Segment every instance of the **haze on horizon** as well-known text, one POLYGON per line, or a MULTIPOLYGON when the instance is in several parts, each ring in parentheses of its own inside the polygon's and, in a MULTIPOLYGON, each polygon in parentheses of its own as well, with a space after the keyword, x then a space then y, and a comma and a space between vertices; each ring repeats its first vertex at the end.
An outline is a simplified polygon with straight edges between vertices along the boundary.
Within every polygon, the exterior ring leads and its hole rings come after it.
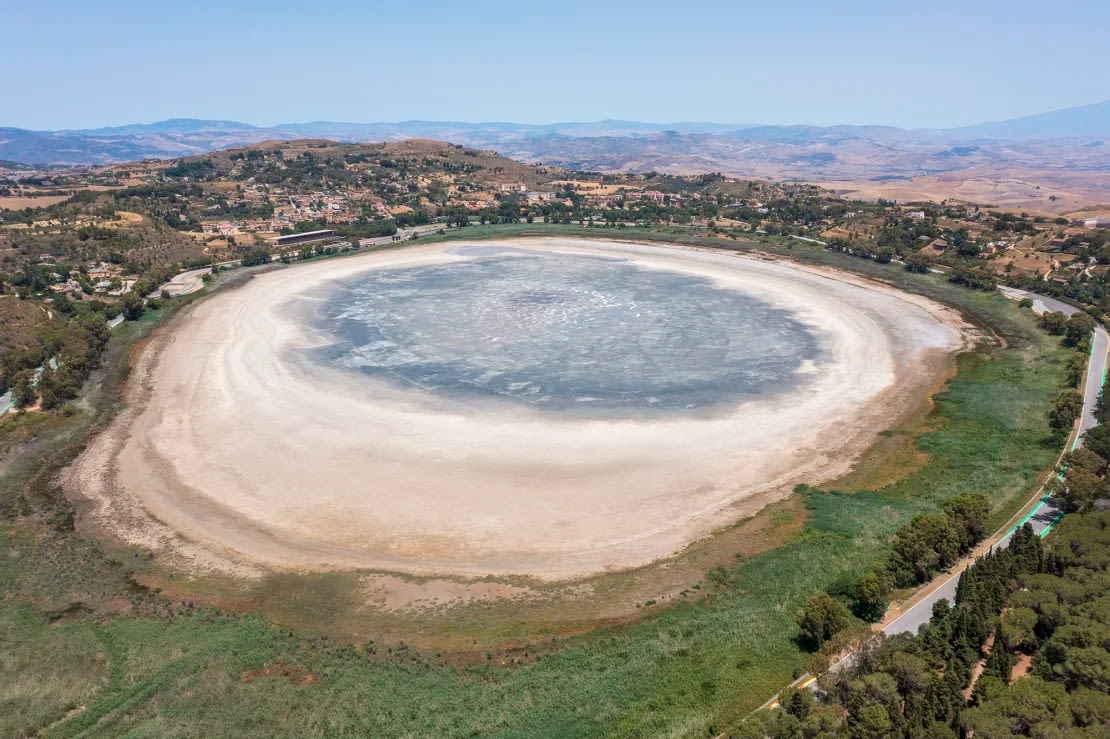
POLYGON ((5 62, 0 71, 6 102, 0 125, 36 129, 82 129, 180 117, 230 119, 266 126, 304 120, 358 121, 441 120, 537 123, 609 119, 784 124, 878 124, 914 128, 943 128, 1006 119, 1110 98, 1103 57, 1110 5, 1092 0, 1061 3, 985 0, 972 8, 947 0, 916 7, 866 0, 831 5, 813 0, 771 7, 712 1, 691 9, 659 2, 565 3, 535 6, 503 1, 390 3, 326 0, 310 8, 289 1, 135 5, 117 0, 92 4, 64 0, 51 4, 11 4, 6 10, 5 62))

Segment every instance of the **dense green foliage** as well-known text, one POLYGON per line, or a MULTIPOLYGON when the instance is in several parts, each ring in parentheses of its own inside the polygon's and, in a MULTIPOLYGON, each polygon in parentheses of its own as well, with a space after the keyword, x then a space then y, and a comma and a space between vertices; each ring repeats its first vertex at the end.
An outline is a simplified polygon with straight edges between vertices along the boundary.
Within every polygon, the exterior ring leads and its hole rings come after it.
POLYGON ((33 377, 37 368, 44 367, 39 385, 45 408, 53 408, 75 396, 82 383, 97 366, 108 337, 106 312, 112 312, 112 306, 100 303, 65 304, 65 313, 60 307, 55 318, 36 333, 33 343, 18 350, 0 354, 0 393, 11 387, 19 388, 17 404, 22 407, 34 404, 33 377))
POLYGON ((890 557, 884 569, 884 576, 894 587, 905 587, 926 582, 939 572, 951 566, 981 540, 985 532, 985 523, 990 511, 990 500, 983 494, 968 494, 946 501, 943 513, 919 515, 895 533, 890 557))
POLYGON ((1012 595, 1001 618, 1001 649, 996 639, 995 650, 1033 655, 1033 673, 1008 685, 1003 667, 1001 675, 984 673, 976 687, 974 705, 962 713, 961 727, 984 739, 1023 736, 1104 737, 1110 721, 1110 553, 1110 510, 1067 516, 1058 528, 1041 572, 1020 577, 1021 589, 1012 595))
POLYGON ((846 628, 849 622, 849 612, 843 605, 826 593, 822 592, 813 595, 807 601, 805 606, 798 614, 798 624, 803 643, 814 649, 819 648, 837 633, 846 628))
MULTIPOLYGON (((982 494, 964 494, 944 502, 942 513, 918 515, 895 532, 887 562, 877 572, 870 572, 857 579, 849 594, 853 599, 853 611, 861 618, 875 622, 883 616, 891 589, 924 584, 940 571, 950 567, 982 540, 991 508, 990 498, 982 494)), ((801 644, 816 651, 850 625, 847 608, 824 591, 813 595, 797 616, 801 644)))
POLYGON ((1024 578, 1038 575, 1046 564, 1041 542, 1027 524, 1014 534, 1009 547, 992 552, 968 568, 960 578, 954 605, 942 600, 935 604, 931 621, 916 635, 902 635, 886 640, 876 640, 857 651, 852 661, 827 677, 829 697, 841 705, 847 714, 841 722, 836 712, 810 710, 803 716, 793 709, 760 716, 745 727, 744 734, 778 737, 844 736, 865 739, 878 736, 909 737, 955 737, 967 702, 963 693, 973 678, 973 668, 980 662, 984 645, 993 638, 994 670, 1009 671, 1008 640, 995 635, 1007 632, 1007 618, 998 618, 1008 597, 1024 578))
POLYGON ((75 398, 92 371, 98 367, 109 336, 108 319, 121 314, 128 320, 139 320, 147 307, 145 296, 178 270, 172 264, 148 267, 129 291, 117 300, 71 300, 64 294, 57 294, 52 301, 51 319, 35 332, 22 346, 0 353, 0 394, 12 388, 17 407, 26 408, 41 399, 42 409, 48 411, 59 408, 67 401, 75 398))

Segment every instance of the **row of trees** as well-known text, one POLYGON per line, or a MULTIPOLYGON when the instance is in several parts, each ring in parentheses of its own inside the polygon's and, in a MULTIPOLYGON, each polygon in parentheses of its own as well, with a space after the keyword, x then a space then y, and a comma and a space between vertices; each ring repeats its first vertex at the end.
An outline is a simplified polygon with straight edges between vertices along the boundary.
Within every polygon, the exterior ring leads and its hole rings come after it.
POLYGON ((882 572, 882 577, 895 587, 908 587, 926 582, 939 572, 950 567, 966 554, 983 538, 987 516, 990 512, 990 501, 983 493, 957 496, 946 502, 942 513, 918 515, 895 533, 889 558, 882 572))
POLYGON ((1052 335, 1063 337, 1064 346, 1073 347, 1085 351, 1089 345, 1089 338, 1096 325, 1095 321, 1090 315, 1081 311, 1074 313, 1069 317, 1060 311, 1044 312, 1039 320, 1041 327, 1052 335))
POLYGON ((949 281, 973 289, 979 290, 992 291, 997 288, 997 277, 989 268, 981 266, 974 267, 954 267, 949 274, 949 281))
MULTIPOLYGON (((1110 721, 1110 596, 1106 595, 1110 564, 1110 511, 1098 509, 1098 501, 1110 498, 1110 486, 1106 482, 1110 445, 1110 402, 1104 393, 1095 412, 1099 425, 1087 432, 1084 446, 1066 456, 1057 494, 1068 511, 1048 551, 1028 523, 1014 532, 1006 548, 993 550, 966 569, 958 583, 954 603, 937 602, 929 623, 917 634, 873 639, 853 655, 853 660, 822 680, 835 709, 821 706, 809 690, 787 690, 779 697, 783 711, 761 714, 744 726, 740 735, 770 737, 873 736, 918 737, 1104 736, 1110 721)), ((885 587, 921 583, 983 538, 989 505, 984 495, 951 498, 942 514, 919 516, 896 533, 887 566, 856 581, 854 609, 861 618, 869 605, 876 620, 885 608, 885 587)), ((852 623, 848 607, 826 593, 818 593, 809 600, 797 619, 803 640, 818 648, 852 623)))
POLYGON ((1110 482, 1106 479, 1110 471, 1110 419, 1110 401, 1104 388, 1094 412, 1098 425, 1087 431, 1084 437, 1084 445, 1069 453, 1064 460, 1054 488, 1054 493, 1062 502, 1065 511, 1082 513, 1090 511, 1098 500, 1110 498, 1110 482))
POLYGON ((856 245, 840 238, 835 238, 828 241, 827 248, 831 250, 865 259, 871 259, 881 264, 889 264, 897 254, 895 250, 887 246, 873 247, 869 245, 856 245))
POLYGON ((984 494, 969 494, 955 497, 946 502, 942 513, 918 515, 895 533, 887 562, 878 571, 867 573, 856 580, 852 588, 851 609, 826 592, 820 592, 812 596, 798 614, 799 642, 815 652, 850 625, 852 613, 864 621, 874 622, 881 619, 888 605, 892 588, 908 587, 926 582, 940 571, 950 567, 982 540, 990 507, 989 499, 984 494))
MULTIPOLYGON (((837 709, 821 707, 809 689, 787 690, 779 697, 783 711, 761 714, 743 725, 740 736, 783 737, 845 736, 866 739, 873 737, 956 737, 966 719, 967 695, 979 668, 985 676, 1008 676, 1014 660, 1010 652, 1026 643, 1024 633, 1003 610, 1008 598, 1020 587, 1024 578, 1042 573, 1052 558, 1045 556, 1041 541, 1027 524, 1014 533, 1009 547, 992 552, 971 565, 961 576, 953 605, 944 599, 935 604, 930 622, 916 635, 905 634, 885 639, 878 636, 855 653, 852 661, 824 678, 822 686, 837 709)), ((823 593, 811 600, 811 604, 826 601, 823 593)), ((826 603, 824 609, 836 610, 826 603)))

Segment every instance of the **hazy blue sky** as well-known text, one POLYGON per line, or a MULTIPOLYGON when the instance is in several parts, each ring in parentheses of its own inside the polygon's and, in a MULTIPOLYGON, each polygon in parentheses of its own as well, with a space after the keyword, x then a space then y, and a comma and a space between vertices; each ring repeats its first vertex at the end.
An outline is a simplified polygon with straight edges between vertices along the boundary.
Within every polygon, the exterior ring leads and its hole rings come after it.
POLYGON ((5 39, 0 52, 0 124, 31 128, 80 128, 181 117, 234 119, 263 125, 311 120, 380 121, 411 119, 540 122, 616 118, 652 121, 714 121, 744 123, 878 123, 914 127, 952 126, 1023 115, 1110 98, 1110 1, 1063 1, 866 2, 814 0, 743 2, 604 2, 367 2, 329 0, 298 2, 157 2, 0 0, 5 39))

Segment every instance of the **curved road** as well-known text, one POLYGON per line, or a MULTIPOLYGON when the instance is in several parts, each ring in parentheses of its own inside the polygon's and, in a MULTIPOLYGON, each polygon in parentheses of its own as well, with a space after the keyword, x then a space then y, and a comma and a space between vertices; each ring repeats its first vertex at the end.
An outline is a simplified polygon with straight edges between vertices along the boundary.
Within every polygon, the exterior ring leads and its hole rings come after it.
POLYGON ((187 295, 197 291, 204 287, 203 276, 211 272, 211 266, 182 272, 176 275, 149 294, 147 298, 159 298, 164 290, 172 297, 187 295))
MULTIPOLYGON (((931 618, 933 605, 941 599, 954 600, 959 577, 975 558, 997 547, 1005 547, 1016 529, 1028 522, 1039 536, 1046 536, 1064 513, 1052 495, 1045 494, 1043 485, 1035 498, 1029 501, 1015 517, 945 575, 926 586, 910 601, 908 606, 882 623, 877 629, 888 636, 908 632, 914 633, 931 618)), ((1077 427, 1070 436, 1064 452, 1073 450, 1083 444, 1083 434, 1098 423, 1094 413, 1101 390, 1106 380, 1110 339, 1105 329, 1100 325, 1095 328, 1091 341, 1091 350, 1083 383, 1083 410, 1077 427)), ((1017 300, 1027 298, 1033 301, 1033 308, 1036 312, 1059 311, 1069 316, 1081 310, 1054 298, 1000 285, 999 290, 1008 297, 1017 300)), ((787 687, 815 687, 817 677, 806 674, 787 687)), ((854 655, 849 654, 831 666, 829 671, 833 671, 849 663, 854 655)), ((773 708, 779 706, 776 695, 762 707, 773 708)))
MULTIPOLYGON (((1078 427, 1069 438, 1065 451, 1072 451, 1083 443, 1083 433, 1097 424, 1094 413, 1101 390, 1106 378, 1110 338, 1104 328, 1097 326, 1092 336, 1090 354, 1083 387, 1084 404, 1078 427)), ((943 598, 953 601, 959 577, 972 560, 965 560, 945 578, 929 585, 926 595, 881 627, 882 633, 889 635, 915 631, 931 618, 933 604, 943 598)), ((1006 546, 1013 532, 1027 521, 1031 524, 1035 533, 1043 537, 1049 533, 1063 513, 1057 501, 1049 495, 1042 495, 1035 503, 1027 504, 1016 517, 998 532, 977 549, 978 553, 1000 546, 1006 546)), ((1028 298, 1033 300, 1035 312, 1060 311, 1070 316, 1080 310, 1052 298, 1009 287, 999 287, 1001 291, 1009 297, 1016 299, 1028 298)))

